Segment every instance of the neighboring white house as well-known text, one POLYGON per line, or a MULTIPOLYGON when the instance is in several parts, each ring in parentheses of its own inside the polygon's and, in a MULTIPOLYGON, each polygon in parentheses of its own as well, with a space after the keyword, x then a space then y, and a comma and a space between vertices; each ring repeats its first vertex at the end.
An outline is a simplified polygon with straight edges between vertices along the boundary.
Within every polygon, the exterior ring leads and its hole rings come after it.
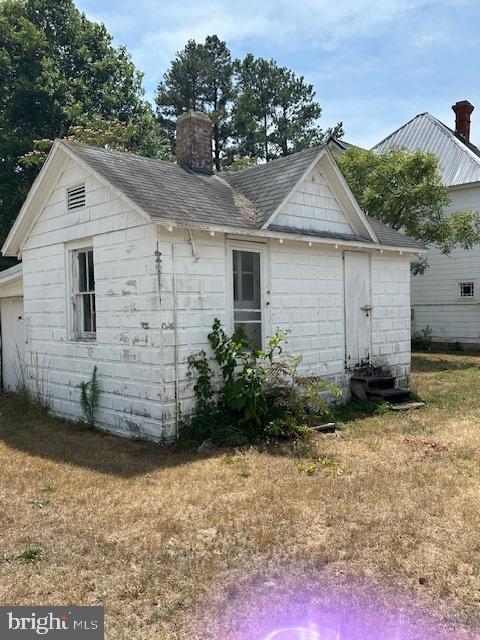
MULTIPOLYGON (((455 250, 448 256, 442 254, 438 248, 431 246, 428 251, 429 267, 424 274, 412 277, 411 289, 412 301, 412 330, 417 333, 429 326, 432 331, 432 340, 437 343, 460 343, 466 348, 478 348, 480 344, 480 245, 468 250, 455 250)), ((468 101, 461 101, 452 106, 456 114, 455 132, 429 113, 419 114, 375 146, 373 150, 380 151, 393 147, 433 152, 438 157, 444 184, 448 187, 452 202, 447 210, 471 209, 480 210, 480 150, 470 142, 470 115, 474 108, 468 101)))
POLYGON ((410 254, 422 251, 416 242, 365 216, 356 203, 327 147, 316 148, 232 174, 212 175, 210 119, 202 114, 188 113, 177 124, 177 164, 60 141, 56 141, 3 247, 3 254, 22 258, 27 368, 43 378, 53 412, 69 418, 80 419, 79 383, 89 379, 96 364, 101 388, 97 418, 101 427, 121 435, 159 440, 173 436, 180 416, 192 407, 192 390, 187 380, 187 358, 208 346, 207 336, 217 316, 229 331, 243 323, 259 346, 278 327, 291 329, 288 348, 303 357, 304 372, 337 380, 347 390, 350 372, 364 363, 389 366, 400 381, 410 374, 410 254))

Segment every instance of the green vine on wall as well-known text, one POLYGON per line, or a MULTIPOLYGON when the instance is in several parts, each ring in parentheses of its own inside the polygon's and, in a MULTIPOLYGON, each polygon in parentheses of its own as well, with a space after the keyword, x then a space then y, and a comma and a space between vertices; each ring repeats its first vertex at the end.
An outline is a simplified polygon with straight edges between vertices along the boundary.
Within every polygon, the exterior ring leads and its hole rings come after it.
POLYGON ((95 414, 100 393, 100 387, 97 378, 97 366, 95 365, 93 370, 91 379, 88 381, 84 381, 80 383, 81 396, 80 398, 82 410, 88 424, 93 428, 95 425, 95 414))
POLYGON ((194 382, 196 405, 193 414, 181 426, 181 437, 196 442, 209 438, 222 442, 228 442, 233 434, 238 441, 240 435, 245 441, 252 442, 267 438, 303 438, 314 421, 329 412, 325 399, 325 391, 336 397, 342 392, 337 385, 332 385, 317 377, 306 377, 299 374, 302 357, 283 353, 289 331, 277 329, 272 337, 268 339, 266 350, 262 351, 251 346, 244 331, 240 330, 231 336, 227 335, 219 320, 215 319, 208 337, 215 361, 221 373, 221 384, 218 394, 214 393, 212 381, 214 377, 207 354, 203 351, 189 358, 189 380, 194 382))

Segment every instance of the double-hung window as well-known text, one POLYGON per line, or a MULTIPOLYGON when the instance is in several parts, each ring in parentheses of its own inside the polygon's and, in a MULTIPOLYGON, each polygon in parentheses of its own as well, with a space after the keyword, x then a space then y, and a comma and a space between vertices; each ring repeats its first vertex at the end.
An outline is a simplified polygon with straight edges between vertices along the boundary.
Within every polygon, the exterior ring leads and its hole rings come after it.
POLYGON ((74 336, 78 339, 95 339, 96 335, 96 311, 95 288, 94 257, 93 248, 86 248, 72 252, 73 298, 73 308, 74 336))

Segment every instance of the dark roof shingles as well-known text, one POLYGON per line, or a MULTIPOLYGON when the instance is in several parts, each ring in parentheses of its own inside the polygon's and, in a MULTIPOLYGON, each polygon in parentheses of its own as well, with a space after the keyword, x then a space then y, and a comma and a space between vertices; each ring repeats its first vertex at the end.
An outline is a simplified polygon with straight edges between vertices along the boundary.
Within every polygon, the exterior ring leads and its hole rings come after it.
MULTIPOLYGON (((234 173, 210 176, 199 174, 169 162, 62 141, 65 146, 141 209, 153 218, 169 220, 184 224, 195 223, 244 228, 259 229, 276 210, 308 169, 322 148, 317 147, 234 173)), ((417 242, 370 218, 370 222, 381 244, 411 248, 423 248, 417 242)), ((345 239, 341 234, 333 235, 325 234, 318 237, 335 237, 345 239)), ((295 233, 296 230, 284 228, 285 232, 295 233)))

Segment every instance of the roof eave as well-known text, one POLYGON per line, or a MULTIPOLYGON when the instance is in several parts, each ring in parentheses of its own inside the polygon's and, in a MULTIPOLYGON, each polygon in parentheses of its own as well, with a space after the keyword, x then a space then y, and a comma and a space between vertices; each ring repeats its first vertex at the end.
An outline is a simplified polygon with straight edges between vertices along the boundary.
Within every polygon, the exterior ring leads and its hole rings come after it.
POLYGON ((350 240, 331 238, 325 238, 313 235, 273 231, 261 228, 260 229, 219 225, 213 225, 205 224, 162 219, 163 220, 155 220, 156 224, 165 228, 170 231, 174 228, 189 229, 193 231, 200 231, 218 233, 223 233, 227 235, 247 236, 289 240, 299 242, 330 245, 341 247, 355 248, 374 249, 378 251, 391 251, 399 253, 418 255, 426 254, 428 250, 418 247, 409 247, 394 245, 381 244, 378 242, 372 242, 360 240, 350 240))
POLYGON ((46 160, 42 167, 29 192, 2 247, 1 252, 4 256, 16 257, 19 258, 21 254, 21 248, 22 242, 27 235, 31 226, 29 223, 30 219, 30 212, 34 204, 38 204, 36 198, 44 182, 48 177, 48 173, 53 164, 59 160, 59 141, 55 140, 46 160))
POLYGON ((70 157, 76 161, 85 169, 91 173, 98 181, 118 195, 122 199, 129 204, 130 207, 137 212, 148 221, 151 222, 152 218, 149 214, 121 190, 116 187, 90 164, 77 155, 71 145, 65 144, 63 141, 59 140, 59 144, 66 153, 70 157))
POLYGON ((23 279, 23 269, 22 265, 15 265, 15 266, 0 272, 0 287, 13 282, 23 279))

